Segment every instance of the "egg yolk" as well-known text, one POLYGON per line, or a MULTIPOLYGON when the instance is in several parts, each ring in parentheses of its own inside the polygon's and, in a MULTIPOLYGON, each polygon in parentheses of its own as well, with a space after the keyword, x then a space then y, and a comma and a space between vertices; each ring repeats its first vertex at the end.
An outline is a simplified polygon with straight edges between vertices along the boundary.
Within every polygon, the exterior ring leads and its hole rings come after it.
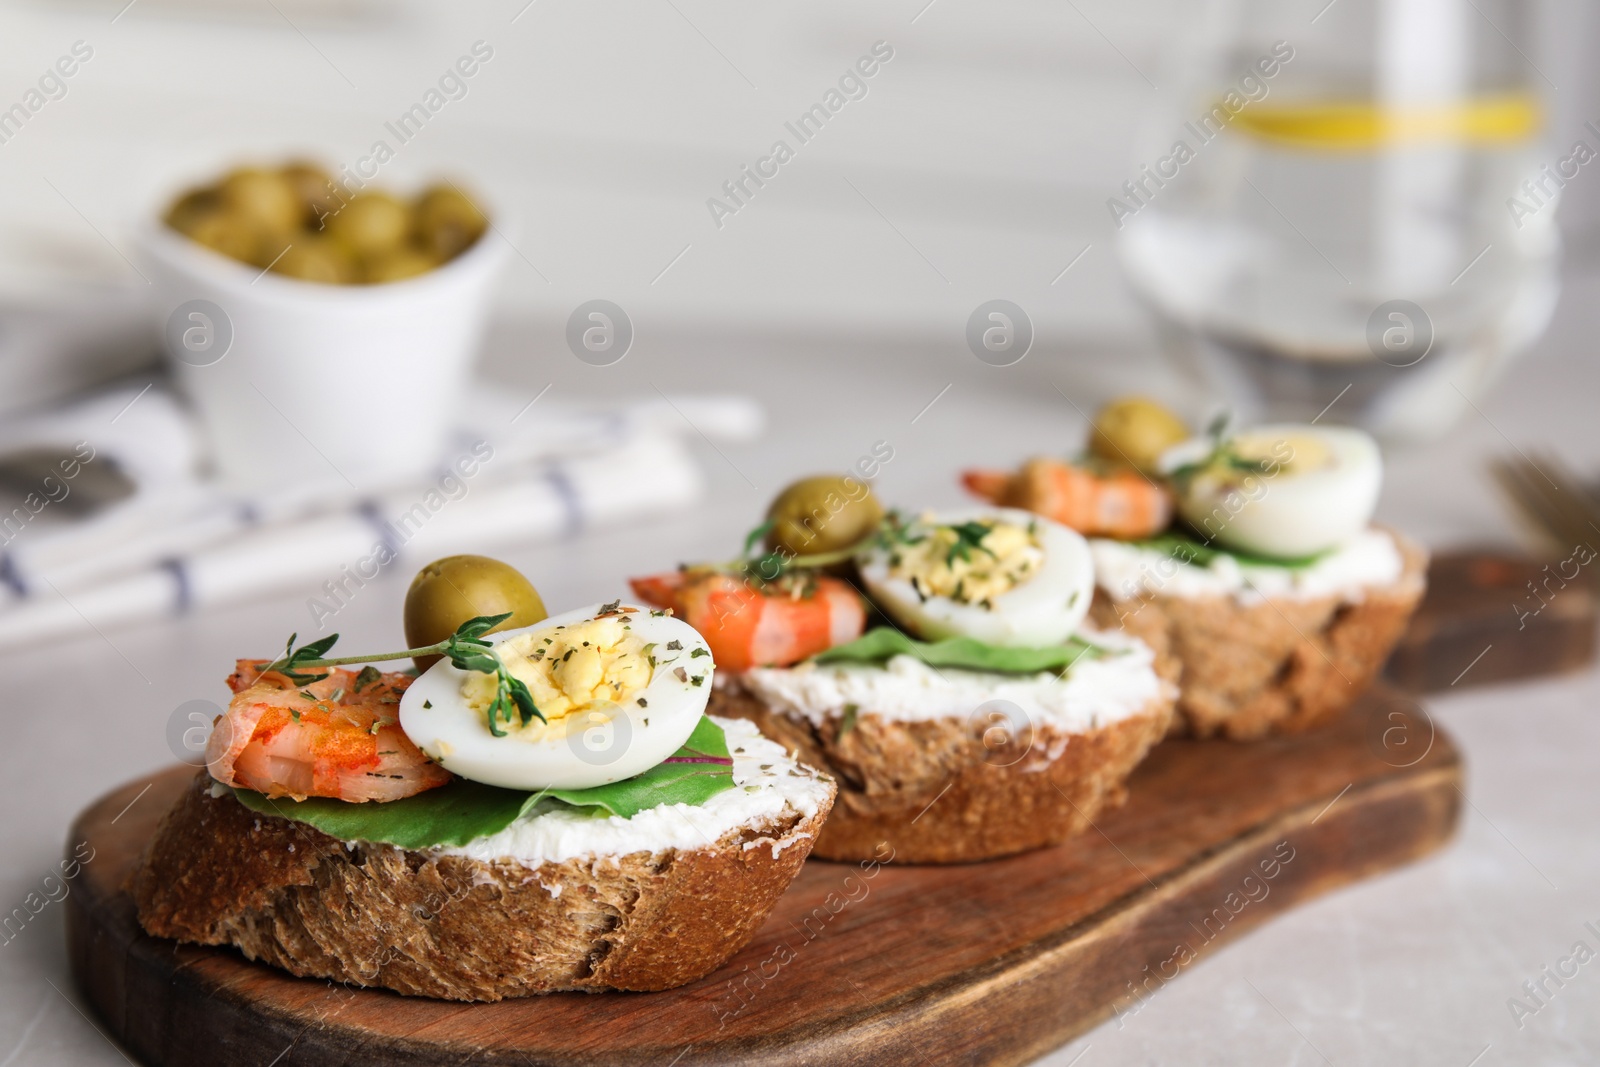
POLYGON ((1333 461, 1332 453, 1325 443, 1314 436, 1306 435, 1275 436, 1257 433, 1237 434, 1230 443, 1233 452, 1242 460, 1260 462, 1269 472, 1290 475, 1301 474, 1331 465, 1333 461))
MULTIPOLYGON (((622 704, 632 700, 649 685, 653 672, 648 645, 629 630, 627 615, 613 615, 520 635, 501 643, 497 648, 509 674, 525 682, 536 706, 552 727, 583 709, 606 703, 622 704)), ((495 676, 473 671, 462 684, 463 697, 473 709, 485 715, 498 687, 495 676)), ((536 718, 526 728, 514 723, 508 729, 546 730, 536 718)))
POLYGON ((976 522, 926 527, 892 550, 889 572, 891 576, 909 581, 922 598, 939 597, 992 608, 994 600, 1027 580, 1041 568, 1044 556, 1028 527, 1006 522, 976 522))

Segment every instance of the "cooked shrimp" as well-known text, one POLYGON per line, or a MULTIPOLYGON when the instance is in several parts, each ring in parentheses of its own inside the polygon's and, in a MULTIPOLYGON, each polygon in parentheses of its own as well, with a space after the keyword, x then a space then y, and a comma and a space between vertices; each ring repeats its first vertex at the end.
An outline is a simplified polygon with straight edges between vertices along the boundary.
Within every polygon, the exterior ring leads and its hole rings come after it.
POLYGON ((719 669, 739 672, 754 666, 786 666, 862 635, 866 617, 860 596, 848 583, 832 577, 818 577, 760 587, 725 571, 681 571, 630 580, 635 595, 660 608, 670 608, 705 637, 719 669))
POLYGON ((331 667, 323 679, 298 687, 282 673, 262 671, 269 661, 241 660, 227 682, 236 695, 211 732, 206 759, 212 776, 224 784, 256 790, 270 797, 330 797, 352 802, 397 800, 447 783, 453 775, 426 758, 398 726, 398 700, 413 678, 401 673, 385 673, 357 688, 357 672, 331 667))
POLYGON ((1103 474, 1054 459, 1038 458, 1028 460, 1016 474, 990 471, 966 471, 961 479, 968 490, 995 503, 1023 508, 1060 522, 1086 535, 1132 539, 1152 536, 1169 526, 1174 506, 1170 491, 1133 470, 1119 469, 1103 474))

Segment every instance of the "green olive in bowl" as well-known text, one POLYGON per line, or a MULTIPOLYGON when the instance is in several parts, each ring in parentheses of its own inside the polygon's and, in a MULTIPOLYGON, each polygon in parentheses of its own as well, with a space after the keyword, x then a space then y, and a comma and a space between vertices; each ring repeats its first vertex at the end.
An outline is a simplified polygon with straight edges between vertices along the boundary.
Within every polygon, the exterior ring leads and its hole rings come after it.
POLYGON ((228 174, 218 185, 218 192, 226 207, 250 221, 259 229, 268 234, 289 233, 301 228, 306 216, 306 206, 292 185, 281 173, 253 168, 241 168, 228 174))
POLYGON ((487 227, 487 219, 470 198, 452 186, 436 185, 426 190, 416 201, 415 218, 418 241, 429 251, 442 260, 453 258, 477 241, 487 227))
POLYGON ((211 210, 196 214, 184 220, 186 228, 183 232, 193 240, 215 252, 241 262, 263 266, 262 253, 267 244, 261 231, 248 219, 224 207, 218 206, 211 210))
POLYGON ((191 235, 200 226, 223 211, 223 205, 220 195, 213 189, 197 189, 184 194, 170 207, 165 217, 167 225, 187 235, 191 235))
POLYGON ((1192 437, 1190 430, 1176 414, 1157 402, 1141 396, 1128 396, 1111 401, 1096 414, 1089 446, 1091 454, 1107 461, 1129 465, 1147 473, 1153 472, 1160 456, 1166 449, 1192 437))
POLYGON ((767 549, 798 556, 808 556, 845 550, 859 543, 876 529, 884 517, 883 508, 865 482, 850 476, 819 475, 801 479, 786 487, 770 505, 767 516, 771 524, 765 539, 767 549))
POLYGON ((342 243, 355 255, 362 258, 376 258, 404 244, 411 231, 411 212, 403 202, 391 195, 379 192, 364 192, 355 196, 325 220, 325 227, 330 236, 342 243))
POLYGON ((305 160, 291 160, 278 167, 236 167, 212 184, 186 190, 168 208, 162 217, 169 228, 229 258, 288 277, 328 284, 379 284, 417 278, 443 266, 477 244, 491 224, 475 202, 451 182, 433 184, 414 197, 400 197, 370 187, 354 194, 321 165, 305 160))
POLYGON ((422 275, 438 267, 439 261, 432 256, 414 247, 406 245, 391 250, 369 260, 365 265, 362 275, 363 282, 378 284, 402 280, 422 275))
MULTIPOLYGON (((435 644, 451 636, 463 623, 475 617, 508 613, 512 616, 496 627, 496 631, 529 626, 549 616, 537 590, 519 571, 504 562, 478 555, 457 555, 439 559, 423 567, 414 578, 405 598, 403 617, 407 646, 413 649, 435 644)), ((419 670, 426 670, 441 657, 432 655, 417 657, 414 661, 419 670)))
POLYGON ((322 168, 313 163, 298 161, 285 165, 280 172, 283 177, 294 189, 298 197, 310 209, 312 226, 318 225, 321 218, 332 213, 336 208, 340 199, 338 190, 331 176, 322 168))
POLYGON ((344 284, 354 280, 356 273, 355 263, 343 246, 327 237, 313 234, 299 234, 286 249, 281 249, 270 269, 275 273, 308 281, 330 284, 344 284))

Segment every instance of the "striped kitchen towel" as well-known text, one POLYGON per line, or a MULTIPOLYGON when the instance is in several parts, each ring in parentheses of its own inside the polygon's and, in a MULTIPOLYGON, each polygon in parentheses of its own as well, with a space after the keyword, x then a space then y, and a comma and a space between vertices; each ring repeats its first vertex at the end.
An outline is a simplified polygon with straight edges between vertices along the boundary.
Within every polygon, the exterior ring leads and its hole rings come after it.
POLYGON ((464 409, 473 413, 429 480, 352 489, 339 478, 248 498, 226 492, 200 475, 205 446, 183 406, 160 385, 104 394, 48 414, 0 426, 0 478, 18 498, 0 518, 0 649, 145 620, 301 587, 318 622, 336 613, 353 592, 398 559, 413 567, 439 555, 501 543, 556 539, 590 528, 686 508, 703 493, 703 477, 684 440, 687 435, 738 441, 760 433, 763 413, 753 402, 737 397, 660 397, 607 409, 534 400, 486 386, 473 391, 464 409))

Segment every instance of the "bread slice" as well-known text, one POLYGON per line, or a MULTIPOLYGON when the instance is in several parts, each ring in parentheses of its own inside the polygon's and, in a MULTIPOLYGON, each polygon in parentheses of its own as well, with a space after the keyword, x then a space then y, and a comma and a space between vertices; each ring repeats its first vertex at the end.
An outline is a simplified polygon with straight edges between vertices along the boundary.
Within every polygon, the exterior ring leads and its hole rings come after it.
POLYGON ((1180 689, 1173 732, 1243 741, 1313 729, 1338 715, 1366 690, 1400 636, 1426 588, 1427 550, 1400 535, 1387 531, 1399 553, 1402 567, 1398 578, 1381 585, 1355 585, 1332 594, 1309 597, 1242 597, 1230 594, 1184 595, 1144 592, 1135 597, 1115 595, 1103 585, 1095 593, 1089 619, 1103 629, 1122 629, 1155 649, 1157 670, 1180 689))
MULTIPOLYGON (((409 851, 385 844, 340 841, 301 823, 253 812, 202 773, 163 820, 130 885, 142 925, 151 935, 210 945, 228 944, 290 973, 450 1000, 485 1001, 563 990, 660 990, 688 983, 714 970, 752 937, 806 858, 832 803, 835 786, 742 723, 725 722, 737 785, 707 802, 697 823, 701 846, 579 854, 536 861, 492 854, 501 835, 458 849, 409 851), (751 790, 777 791, 757 806, 766 814, 738 820, 751 806, 751 790), (716 834, 717 818, 732 824, 716 834)), ((602 819, 608 824, 685 815, 675 807, 642 812, 634 820, 602 819)))
POLYGON ((959 713, 918 718, 882 714, 868 707, 824 709, 819 715, 773 705, 754 692, 754 675, 720 677, 710 705, 717 715, 747 718, 805 763, 824 769, 838 782, 839 796, 816 844, 813 855, 830 860, 892 859, 896 862, 934 864, 979 861, 1056 844, 1085 829, 1101 810, 1124 802, 1128 774, 1169 730, 1173 693, 1146 666, 1152 693, 1132 712, 1086 727, 1033 718, 1006 747, 997 749, 984 716, 959 713))

